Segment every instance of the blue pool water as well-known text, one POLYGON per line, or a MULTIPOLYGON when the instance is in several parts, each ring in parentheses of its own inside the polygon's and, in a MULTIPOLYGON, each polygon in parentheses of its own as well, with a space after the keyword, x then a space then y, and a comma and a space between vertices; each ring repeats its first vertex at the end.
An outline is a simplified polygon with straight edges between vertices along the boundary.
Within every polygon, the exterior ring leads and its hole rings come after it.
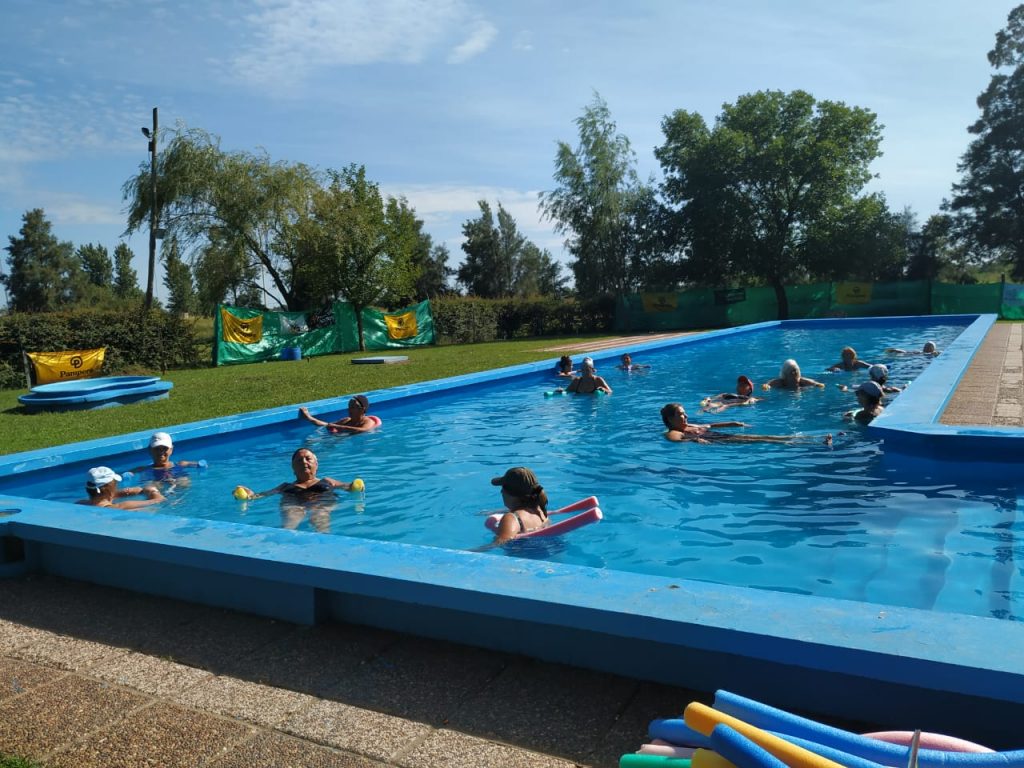
MULTIPOLYGON (((599 358, 599 369, 616 391, 612 397, 542 397, 558 382, 554 377, 534 376, 375 409, 385 426, 374 434, 334 437, 298 421, 286 430, 245 435, 227 445, 205 444, 202 456, 177 452, 175 458, 207 459, 212 465, 187 488, 179 488, 160 512, 277 527, 296 524, 298 529, 465 550, 488 542, 482 514, 500 507, 500 495, 487 481, 515 463, 534 467, 556 507, 594 493, 600 497, 606 520, 560 539, 517 544, 494 553, 789 592, 1018 619, 1024 614, 1015 558, 1020 558, 1017 473, 887 457, 881 445, 839 417, 856 402, 834 385, 865 380, 866 373, 821 374, 848 343, 865 359, 889 364, 892 382, 911 381, 929 362, 926 357, 886 357, 884 347, 918 348, 929 337, 945 348, 959 333, 962 325, 767 330, 642 355, 654 367, 647 373, 625 374, 599 358), (366 499, 344 493, 334 510, 292 518, 275 497, 243 504, 229 495, 238 482, 263 490, 290 478, 289 455, 303 445, 320 456, 320 474, 347 481, 360 475, 367 483, 366 499), (748 433, 803 434, 810 439, 797 445, 673 444, 665 441, 658 411, 668 401, 683 402, 695 422, 737 418, 751 424, 748 433), (697 412, 702 396, 733 389, 737 373, 745 373, 759 383, 776 375, 782 359, 798 358, 806 374, 828 383, 826 390, 765 393, 763 402, 706 418, 697 412), (835 435, 832 449, 820 441, 825 432, 835 435)), ((80 498, 80 479, 25 492, 59 501, 80 498)))

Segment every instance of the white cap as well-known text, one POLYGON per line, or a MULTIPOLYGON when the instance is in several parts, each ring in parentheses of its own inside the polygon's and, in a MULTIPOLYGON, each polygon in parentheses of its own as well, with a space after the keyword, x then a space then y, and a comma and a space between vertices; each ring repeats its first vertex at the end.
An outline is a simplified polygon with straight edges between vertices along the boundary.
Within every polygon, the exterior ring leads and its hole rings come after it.
POLYGON ((880 382, 888 378, 888 368, 882 364, 874 364, 869 367, 868 372, 870 378, 876 382, 880 382))
POLYGON ((594 360, 588 356, 583 358, 582 365, 587 366, 594 368, 594 360))
POLYGON ((122 477, 106 466, 102 466, 89 469, 87 485, 92 488, 99 489, 114 481, 121 481, 122 477))
POLYGON ((157 432, 152 435, 149 442, 149 448, 162 447, 173 448, 173 442, 171 436, 165 432, 157 432))

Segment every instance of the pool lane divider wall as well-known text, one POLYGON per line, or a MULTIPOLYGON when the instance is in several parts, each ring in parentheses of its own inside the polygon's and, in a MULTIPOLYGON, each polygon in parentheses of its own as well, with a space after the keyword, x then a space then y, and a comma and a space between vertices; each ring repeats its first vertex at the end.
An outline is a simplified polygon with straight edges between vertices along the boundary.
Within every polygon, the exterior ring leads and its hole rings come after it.
MULTIPOLYGON (((0 564, 0 576, 38 572, 244 611, 300 623, 344 620, 709 691, 724 687, 791 709, 950 733, 998 748, 1015 747, 1005 725, 1024 721, 1024 623, 734 587, 524 559, 155 514, 86 507, 10 495, 21 475, 64 473, 98 459, 145 449, 149 431, 0 458, 0 552, 9 553, 0 564)), ((537 379, 550 372, 554 359, 510 368, 471 375, 368 393, 376 411, 401 398, 425 399, 471 387, 507 385, 508 377, 537 379)), ((269 432, 296 421, 296 405, 168 428, 183 454, 189 443, 239 432, 269 432)), ((750 331, 732 328, 706 335, 628 346, 634 354, 750 331)), ((317 413, 344 410, 348 395, 306 404, 317 413)), ((968 358, 974 351, 951 348, 934 360, 968 358)), ((622 349, 595 354, 599 363, 615 361, 622 349)), ((852 328, 872 321, 841 321, 852 328)), ((832 326, 840 321, 798 321, 832 326)))

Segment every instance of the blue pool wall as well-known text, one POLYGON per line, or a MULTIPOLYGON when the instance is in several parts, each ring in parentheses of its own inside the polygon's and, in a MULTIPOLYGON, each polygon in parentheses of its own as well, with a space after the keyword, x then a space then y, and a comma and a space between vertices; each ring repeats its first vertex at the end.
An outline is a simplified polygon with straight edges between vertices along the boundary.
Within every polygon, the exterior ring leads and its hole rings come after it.
MULTIPOLYGON (((50 476, 144 450, 148 431, 0 458, 0 574, 44 573, 239 610, 299 623, 346 620, 708 691, 722 687, 787 708, 911 728, 946 731, 1004 748, 1024 746, 1017 724, 1024 713, 1024 623, 749 589, 499 556, 119 510, 104 510, 26 498, 13 491, 31 475, 50 476)), ((916 424, 932 427, 949 391, 940 381, 957 381, 994 318, 976 316, 967 331, 977 343, 950 345, 913 384, 916 399, 934 400, 900 414, 899 401, 885 414, 893 433, 916 424)), ((295 418, 295 405, 168 428, 181 451, 199 454, 203 445, 255 430, 271 434, 295 418)), ((376 412, 387 418, 388 404, 405 398, 427 401, 470 387, 506 385, 509 377, 537 379, 555 360, 369 393, 376 412)), ((635 354, 745 331, 750 328, 630 346, 635 354)), ((859 326, 893 319, 800 321, 788 325, 859 326)), ((342 412, 347 396, 307 404, 317 412, 342 412)), ((955 455, 960 447, 944 430, 938 449, 955 455)), ((617 360, 620 350, 591 355, 599 362, 617 360)), ((943 321, 929 316, 921 324, 943 321)))

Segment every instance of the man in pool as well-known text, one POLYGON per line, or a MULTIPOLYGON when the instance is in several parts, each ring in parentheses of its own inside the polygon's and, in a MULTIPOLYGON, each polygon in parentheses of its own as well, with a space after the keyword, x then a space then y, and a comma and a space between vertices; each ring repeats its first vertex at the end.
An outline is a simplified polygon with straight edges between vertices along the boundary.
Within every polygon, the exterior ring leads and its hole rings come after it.
POLYGON ((640 370, 645 370, 651 367, 649 364, 633 363, 630 353, 624 353, 621 358, 621 364, 617 367, 621 370, 628 372, 640 370))
POLYGON ((884 412, 884 408, 881 404, 883 393, 882 387, 874 381, 865 381, 856 388, 856 396, 861 409, 854 411, 850 411, 843 415, 845 419, 854 421, 863 425, 867 425, 884 412))
POLYGON ((118 484, 123 478, 110 468, 102 466, 89 469, 85 488, 88 497, 75 503, 83 505, 131 510, 141 509, 166 500, 155 485, 132 486, 119 489, 118 484), (128 496, 145 495, 145 500, 118 501, 128 496))
MULTIPOLYGON (((671 442, 695 442, 701 444, 707 444, 713 442, 748 442, 792 443, 798 440, 817 439, 811 436, 791 435, 787 436, 738 434, 726 433, 715 431, 722 428, 747 427, 746 423, 734 421, 708 424, 693 424, 688 422, 688 417, 682 405, 678 403, 668 403, 661 410, 661 417, 667 430, 663 435, 671 442)), ((826 436, 826 445, 830 442, 831 436, 826 436)))
POLYGON ((847 371, 851 371, 863 368, 868 368, 871 364, 859 359, 856 352, 853 348, 848 346, 841 349, 841 358, 839 362, 826 369, 828 372, 847 371))
POLYGON ((340 432, 357 433, 366 432, 376 428, 381 424, 379 419, 367 415, 370 404, 366 396, 361 394, 352 397, 348 402, 348 416, 333 422, 327 422, 313 417, 306 407, 299 407, 299 417, 319 426, 327 427, 330 432, 340 432))

